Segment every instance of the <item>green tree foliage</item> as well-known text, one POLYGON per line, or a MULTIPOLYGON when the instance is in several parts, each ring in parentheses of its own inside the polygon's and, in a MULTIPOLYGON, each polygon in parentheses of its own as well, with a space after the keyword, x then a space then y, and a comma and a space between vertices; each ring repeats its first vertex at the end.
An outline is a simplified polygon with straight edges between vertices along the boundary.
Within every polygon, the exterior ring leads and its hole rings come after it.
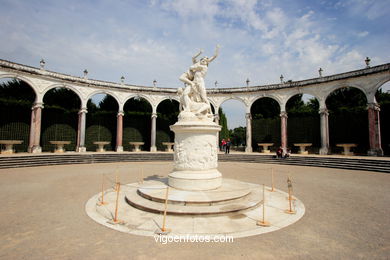
POLYGON ((356 88, 352 88, 346 87, 348 88, 341 88, 332 92, 326 100, 326 105, 331 114, 353 113, 357 113, 366 111, 367 103, 366 97, 362 91, 356 88))
POLYGON ((226 116, 223 111, 222 108, 219 108, 219 123, 221 126, 222 127, 219 135, 220 143, 222 139, 226 139, 225 140, 230 137, 229 132, 227 125, 227 120, 226 116))
POLYGON ((279 117, 280 112, 280 108, 278 102, 271 98, 262 98, 254 102, 251 108, 251 114, 253 119, 268 118, 274 118, 279 117))
POLYGON ((311 98, 306 104, 302 99, 303 94, 299 94, 294 96, 289 99, 286 105, 286 110, 288 114, 289 117, 300 116, 298 117, 311 116, 317 116, 318 114, 319 105, 318 101, 314 98, 311 98))
POLYGON ((117 103, 116 99, 109 95, 106 95, 99 103, 99 107, 101 111, 111 111, 118 112, 119 108, 118 101, 117 103))
POLYGON ((158 115, 157 119, 158 135, 156 132, 156 145, 159 150, 164 149, 162 143, 163 142, 170 142, 168 141, 174 142, 174 134, 169 127, 177 122, 179 111, 179 103, 175 100, 164 100, 158 105, 157 110, 157 115, 158 115))
POLYGON ((11 79, 8 81, 4 82, 0 84, 0 102, 12 103, 10 102, 22 104, 29 106, 31 108, 36 96, 33 90, 30 85, 29 86, 26 82, 15 79, 11 79))
POLYGON ((240 127, 242 126, 232 129, 234 130, 229 130, 229 133, 231 141, 234 146, 245 146, 246 144, 246 127, 240 127))
POLYGON ((47 108, 61 108, 65 110, 73 111, 77 111, 80 109, 81 105, 81 101, 79 97, 72 90, 64 88, 54 88, 47 92, 44 97, 43 100, 46 109, 47 108))
POLYGON ((149 114, 152 112, 152 108, 149 102, 143 98, 132 98, 125 103, 124 110, 125 111, 130 113, 131 112, 138 112, 138 114, 145 114, 145 113, 149 114))

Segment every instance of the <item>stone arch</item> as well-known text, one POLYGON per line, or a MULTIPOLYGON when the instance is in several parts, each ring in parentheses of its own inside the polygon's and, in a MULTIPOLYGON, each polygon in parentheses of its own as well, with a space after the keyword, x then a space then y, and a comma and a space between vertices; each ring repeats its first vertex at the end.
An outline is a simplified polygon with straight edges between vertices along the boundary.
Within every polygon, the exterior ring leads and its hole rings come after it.
POLYGON ((150 98, 149 95, 148 95, 141 93, 133 93, 130 95, 124 100, 123 105, 127 104, 125 103, 127 102, 131 99, 138 97, 145 99, 149 104, 152 108, 153 110, 153 103, 150 98))
POLYGON ((319 106, 320 106, 318 97, 310 94, 310 96, 316 100, 316 104, 306 104, 302 98, 299 102, 297 98, 294 101, 294 97, 300 97, 297 95, 303 95, 308 93, 301 91, 303 92, 297 92, 292 95, 287 99, 286 106, 285 110, 288 116, 287 121, 287 137, 287 146, 291 149, 292 153, 298 153, 301 149, 293 144, 303 143, 310 144, 306 150, 312 153, 318 153, 321 146, 321 142, 319 106))
POLYGON ((365 95, 367 100, 368 100, 368 95, 366 89, 365 89, 361 86, 357 84, 343 83, 345 84, 336 85, 328 89, 324 95, 324 100, 326 101, 330 94, 339 89, 346 88, 356 88, 360 90, 365 95))
POLYGON ((123 148, 125 151, 132 150, 133 146, 128 143, 131 142, 144 142, 144 145, 142 147, 143 150, 148 150, 151 144, 151 116, 153 113, 153 106, 150 100, 147 95, 143 94, 135 93, 131 93, 125 100, 123 104, 123 111, 124 115, 123 120, 123 148))
POLYGON ((42 93, 42 101, 44 97, 50 90, 57 88, 63 88, 68 89, 72 91, 78 96, 80 100, 81 106, 83 105, 83 100, 82 95, 77 88, 76 88, 71 85, 55 83, 56 84, 49 85, 51 86, 46 87, 42 93))
POLYGON ((305 95, 309 95, 313 96, 320 104, 320 100, 321 100, 318 96, 318 95, 309 91, 298 91, 294 93, 291 93, 291 94, 287 96, 286 101, 286 105, 290 99, 295 96, 300 94, 304 95, 307 94, 305 95))
POLYGON ((370 92, 367 96, 367 102, 370 103, 376 103, 376 99, 375 96, 378 90, 384 85, 389 82, 390 82, 390 77, 383 79, 376 83, 373 87, 370 92))
POLYGON ((246 103, 244 99, 236 96, 230 96, 232 97, 227 97, 223 98, 219 104, 218 108, 219 106, 220 108, 222 104, 229 100, 236 100, 242 102, 245 107, 246 105, 246 103))
POLYGON ((37 89, 34 86, 32 81, 27 78, 13 74, 0 74, 0 79, 5 79, 0 83, 5 84, 16 82, 18 88, 4 89, 4 94, 8 93, 11 95, 2 96, 7 98, 8 101, 13 100, 23 100, 24 102, 16 103, 5 106, 4 105, 0 111, 0 139, 7 140, 23 140, 22 144, 15 145, 14 148, 17 152, 27 152, 29 146, 31 127, 31 115, 32 107, 34 107, 35 103, 39 102, 38 93, 37 89), (19 94, 20 90, 24 93, 19 94))
POLYGON ((354 151, 365 155, 369 147, 369 142, 367 107, 368 96, 366 91, 354 84, 342 84, 332 88, 332 91, 327 94, 325 100, 325 105, 329 114, 328 121, 329 143, 332 153, 342 153, 342 148, 338 147, 337 144, 348 143, 358 144, 354 149, 354 151), (340 95, 335 95, 337 93, 340 95))
POLYGON ((52 84, 44 89, 42 93, 42 101, 45 103, 42 111, 41 128, 41 143, 42 151, 46 151, 48 152, 53 151, 54 146, 50 141, 70 141, 70 143, 64 147, 68 150, 75 150, 77 143, 78 121, 78 112, 82 105, 82 99, 79 92, 74 87, 70 86, 70 87, 63 84, 52 84), (67 92, 71 93, 69 97, 67 92), (56 90, 62 91, 60 93, 56 90), (63 97, 65 93, 66 98, 63 97), (67 90, 64 92, 61 90, 67 90))
POLYGON ((104 94, 109 95, 115 99, 117 103, 117 104, 119 108, 121 103, 119 97, 117 96, 115 92, 100 90, 94 90, 93 92, 89 93, 85 100, 87 103, 88 101, 88 100, 92 98, 94 95, 99 94, 104 94))
POLYGON ((167 100, 171 100, 171 101, 173 100, 178 102, 179 104, 180 102, 180 101, 178 97, 165 97, 160 100, 159 101, 156 105, 156 109, 158 109, 158 106, 163 102, 167 100))
POLYGON ((157 150, 164 150, 165 148, 162 142, 174 142, 174 133, 170 130, 170 126, 177 122, 178 115, 180 111, 179 106, 180 102, 177 100, 172 98, 164 97, 158 104, 156 110, 159 115, 156 119, 157 120, 156 127, 156 144, 157 150), (161 107, 162 103, 168 111, 161 111, 161 107), (165 113, 169 111, 171 113, 165 113))
POLYGON ((251 111, 252 106, 256 101, 261 99, 262 98, 270 98, 274 100, 278 103, 280 110, 282 107, 283 103, 281 99, 275 95, 271 94, 265 94, 263 93, 262 95, 257 97, 253 99, 252 100, 249 105, 249 111, 251 111))
POLYGON ((39 92, 38 88, 29 78, 19 75, 12 73, 10 74, 0 74, 0 79, 5 78, 17 79, 25 82, 29 85, 34 92, 35 96, 35 102, 39 102, 39 92))

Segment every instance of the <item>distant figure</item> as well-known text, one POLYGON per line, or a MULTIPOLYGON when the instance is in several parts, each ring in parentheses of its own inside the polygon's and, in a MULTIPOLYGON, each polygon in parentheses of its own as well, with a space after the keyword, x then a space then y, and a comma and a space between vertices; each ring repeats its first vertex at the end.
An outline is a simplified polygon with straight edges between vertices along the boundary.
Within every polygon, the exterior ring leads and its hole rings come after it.
POLYGON ((226 143, 225 139, 222 139, 221 144, 221 151, 225 151, 226 143))
POLYGON ((225 154, 229 154, 230 152, 231 141, 229 137, 226 142, 226 145, 225 154))
POLYGON ((282 147, 279 147, 276 152, 276 157, 278 158, 282 158, 283 154, 283 150, 282 147))
POLYGON ((283 157, 285 159, 289 157, 290 157, 291 151, 288 147, 286 151, 286 152, 283 157))

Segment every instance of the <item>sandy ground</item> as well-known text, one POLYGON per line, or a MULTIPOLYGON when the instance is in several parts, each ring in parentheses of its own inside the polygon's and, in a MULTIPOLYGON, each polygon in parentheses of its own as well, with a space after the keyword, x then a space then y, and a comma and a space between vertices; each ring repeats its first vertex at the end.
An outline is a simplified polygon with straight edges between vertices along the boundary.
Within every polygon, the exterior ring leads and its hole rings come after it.
POLYGON ((289 173, 293 179, 294 193, 305 205, 306 212, 303 218, 294 224, 278 231, 251 237, 235 239, 233 243, 170 243, 165 245, 155 242, 154 238, 131 235, 112 230, 98 224, 87 216, 84 209, 86 201, 100 191, 102 173, 107 174, 107 179, 113 179, 117 168, 122 183, 138 182, 142 166, 145 176, 166 176, 172 168, 172 162, 153 162, 54 166, 0 170, 0 199, 1 203, 0 226, 0 259, 175 259, 179 258, 196 259, 244 258, 249 259, 390 259, 390 175, 384 173, 295 166, 282 166, 248 163, 219 163, 219 169, 225 177, 254 183, 270 185, 270 169, 274 166, 276 188, 287 191, 286 177, 289 173))

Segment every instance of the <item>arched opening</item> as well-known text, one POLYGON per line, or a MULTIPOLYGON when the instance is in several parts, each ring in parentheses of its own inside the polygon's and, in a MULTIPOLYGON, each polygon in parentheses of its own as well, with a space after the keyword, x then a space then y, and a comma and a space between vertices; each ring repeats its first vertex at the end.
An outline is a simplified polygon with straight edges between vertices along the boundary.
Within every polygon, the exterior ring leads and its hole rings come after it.
POLYGON ((135 97, 126 101, 124 108, 123 131, 123 146, 125 151, 131 151, 132 148, 129 142, 144 142, 144 146, 140 148, 144 150, 149 150, 150 144, 151 120, 152 108, 150 104, 146 99, 139 97, 135 97))
POLYGON ((277 101, 271 98, 265 97, 257 100, 253 103, 251 107, 252 123, 252 147, 253 151, 259 151, 260 147, 259 148, 258 143, 273 143, 274 148, 280 146, 281 142, 281 138, 280 107, 277 101))
POLYGON ((85 145, 87 150, 92 151, 96 151, 97 145, 93 142, 109 142, 109 144, 105 145, 105 149, 111 151, 115 151, 116 142, 117 120, 117 116, 119 108, 118 103, 115 98, 110 95, 106 94, 96 94, 88 100, 87 107, 88 112, 86 122, 86 130, 85 145))
POLYGON ((319 102, 314 96, 306 94, 298 94, 291 97, 286 104, 286 111, 288 115, 288 122, 287 126, 288 138, 288 145, 293 153, 298 153, 299 147, 293 145, 299 143, 311 143, 311 146, 306 148, 310 153, 318 153, 319 149, 321 145, 320 140, 320 133, 319 106, 319 102))
POLYGON ((36 98, 36 94, 30 85, 24 81, 13 78, 4 78, 0 80, 0 140, 22 140, 23 144, 14 145, 13 147, 16 152, 26 152, 29 145, 29 136, 31 120, 31 109, 36 98))
POLYGON ((230 149, 232 151, 244 151, 246 144, 246 126, 245 117, 246 111, 245 106, 242 101, 237 100, 233 99, 230 99, 225 101, 221 104, 219 114, 220 120, 220 124, 222 127, 221 131, 219 135, 219 143, 221 143, 222 139, 230 139, 232 145, 230 149))
POLYGON ((387 82, 379 88, 375 95, 376 99, 376 100, 380 106, 380 121, 381 139, 381 143, 384 154, 385 155, 389 156, 390 154, 390 119, 389 121, 390 115, 390 82, 387 82))
POLYGON ((160 102, 157 108, 157 121, 156 140, 156 144, 157 150, 165 150, 165 146, 161 142, 174 142, 174 133, 170 130, 169 126, 174 124, 177 122, 179 111, 179 103, 178 101, 170 99, 160 102))
POLYGON ((46 92, 43 98, 44 108, 42 111, 41 132, 42 132, 41 141, 42 151, 49 152, 54 150, 55 146, 51 141, 70 141, 70 143, 64 146, 66 150, 75 150, 77 141, 78 115, 81 105, 81 101, 77 94, 71 90, 63 87, 57 87, 46 92))
POLYGON ((367 104, 367 99, 364 93, 359 89, 351 87, 345 87, 336 90, 329 94, 326 100, 326 105, 329 112, 329 139, 331 151, 335 153, 341 153, 343 148, 335 146, 338 144, 348 143, 357 144, 357 147, 353 149, 356 154, 366 155, 369 147, 368 138, 368 127, 367 104))

